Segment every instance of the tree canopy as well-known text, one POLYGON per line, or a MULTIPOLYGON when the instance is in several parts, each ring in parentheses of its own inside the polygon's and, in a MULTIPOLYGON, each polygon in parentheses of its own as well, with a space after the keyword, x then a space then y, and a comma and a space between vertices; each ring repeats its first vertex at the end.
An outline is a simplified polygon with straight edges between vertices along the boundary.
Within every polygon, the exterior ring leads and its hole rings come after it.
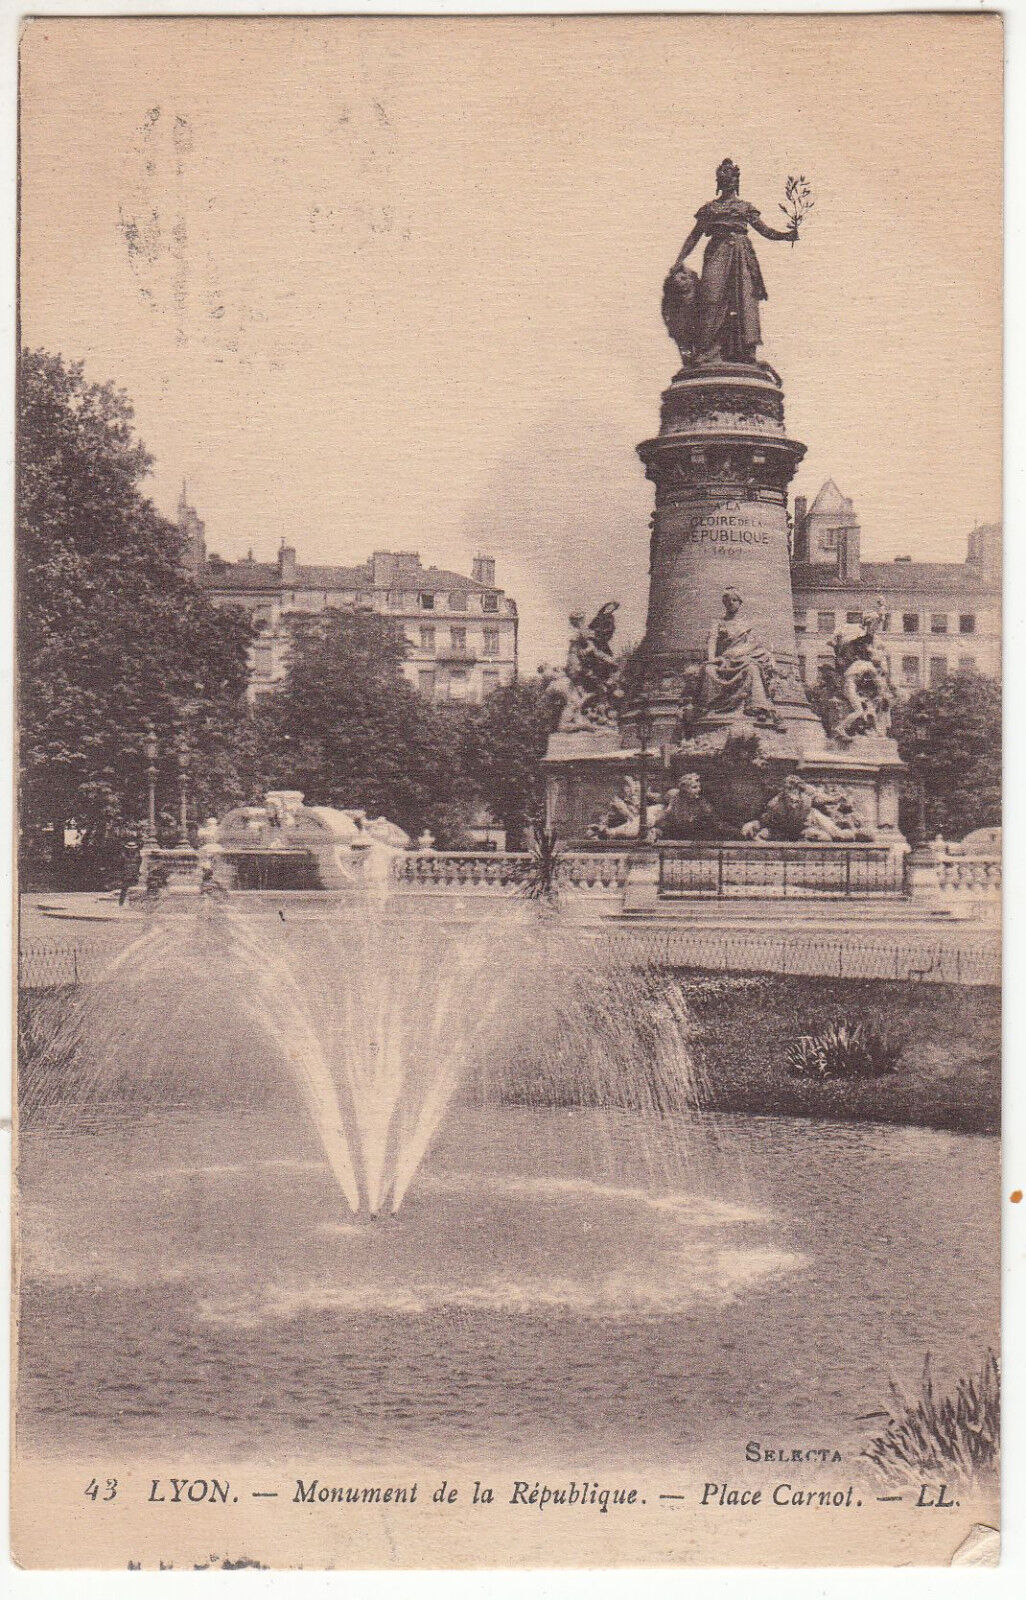
POLYGON ((417 692, 401 671, 408 646, 396 622, 377 613, 329 610, 313 615, 295 615, 288 619, 292 637, 288 674, 281 688, 264 702, 257 715, 265 784, 303 789, 307 803, 363 808, 371 815, 385 815, 415 836, 426 827, 443 836, 453 828, 453 810, 470 806, 474 792, 460 760, 468 708, 433 705, 417 692))
POLYGON ((154 727, 161 751, 161 791, 171 801, 175 740, 184 730, 192 744, 201 785, 215 780, 221 800, 240 784, 229 754, 235 729, 244 718, 250 621, 238 610, 218 610, 184 568, 182 537, 140 491, 152 461, 134 432, 132 406, 122 390, 86 381, 83 367, 41 350, 26 350, 20 360, 17 475, 20 779, 21 828, 30 853, 38 852, 46 829, 62 843, 64 825, 73 819, 83 837, 84 854, 97 861, 116 850, 128 826, 137 823, 145 806, 144 730, 154 727))
POLYGON ((920 690, 895 709, 894 732, 900 753, 907 766, 905 831, 924 831, 928 838, 940 833, 955 841, 974 829, 999 825, 1001 820, 1001 685, 974 672, 959 672, 933 688, 920 690))
POLYGON ((539 822, 544 812, 545 777, 540 763, 546 749, 552 714, 544 680, 540 677, 533 680, 517 680, 494 691, 483 704, 466 731, 466 762, 473 784, 490 811, 506 829, 509 848, 518 848, 527 825, 539 822))

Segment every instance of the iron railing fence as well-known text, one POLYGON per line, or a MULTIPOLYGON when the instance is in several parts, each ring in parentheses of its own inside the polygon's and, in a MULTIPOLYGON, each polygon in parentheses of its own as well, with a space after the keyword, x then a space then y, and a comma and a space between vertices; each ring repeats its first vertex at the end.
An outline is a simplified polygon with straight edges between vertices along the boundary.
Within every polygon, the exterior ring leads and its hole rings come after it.
POLYGON ((605 941, 615 957, 648 965, 718 972, 731 976, 770 974, 995 986, 1001 983, 1001 945, 993 936, 971 941, 931 942, 889 941, 868 930, 844 936, 822 938, 768 932, 645 926, 627 930, 621 927, 596 930, 596 938, 605 941))
MULTIPOLYGON (((849 936, 822 937, 765 932, 630 925, 568 925, 565 936, 593 946, 607 957, 624 964, 710 971, 732 976, 773 974, 974 985, 999 985, 1001 980, 1000 942, 994 937, 929 942, 880 939, 873 930, 855 931, 849 936)), ((95 980, 101 973, 112 952, 85 946, 42 947, 29 944, 22 947, 18 970, 19 987, 24 991, 69 988, 95 980)))
POLYGON ((80 946, 51 947, 26 944, 20 948, 17 969, 18 985, 21 990, 47 989, 73 987, 91 979, 95 971, 96 961, 95 952, 80 946))
POLYGON ((906 893, 906 877, 901 858, 887 846, 828 844, 724 844, 676 844, 660 846, 658 892, 661 897, 744 898, 856 898, 884 895, 897 896, 906 893))

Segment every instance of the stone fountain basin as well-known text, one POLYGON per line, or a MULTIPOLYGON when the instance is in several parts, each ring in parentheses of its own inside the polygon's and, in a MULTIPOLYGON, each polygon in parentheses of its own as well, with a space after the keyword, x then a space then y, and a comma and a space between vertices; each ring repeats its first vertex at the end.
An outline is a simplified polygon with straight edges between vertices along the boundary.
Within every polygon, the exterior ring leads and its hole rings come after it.
POLYGON ((997 1241, 971 1224, 997 1204, 996 1140, 880 1126, 819 1125, 773 1118, 648 1117, 635 1113, 480 1105, 455 1107, 396 1220, 370 1225, 349 1217, 308 1127, 282 1095, 250 1111, 191 1114, 185 1085, 182 1107, 138 1125, 111 1123, 22 1138, 23 1241, 20 1428, 31 1446, 44 1450, 66 1438, 69 1421, 82 1448, 117 1449, 119 1461, 159 1448, 215 1449, 218 1458, 331 1452, 333 1459, 533 1462, 593 1472, 639 1459, 648 1467, 743 1453, 746 1442, 831 1444, 857 1455, 867 1429, 857 1419, 885 1403, 891 1376, 914 1386, 929 1348, 940 1385, 977 1365, 998 1326, 997 1241))

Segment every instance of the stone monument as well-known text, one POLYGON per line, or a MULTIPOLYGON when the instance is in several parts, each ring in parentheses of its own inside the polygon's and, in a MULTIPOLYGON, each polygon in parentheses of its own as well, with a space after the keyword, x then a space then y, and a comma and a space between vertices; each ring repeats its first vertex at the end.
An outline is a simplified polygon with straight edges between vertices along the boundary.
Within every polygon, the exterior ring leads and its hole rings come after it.
MULTIPOLYGON (((825 725, 808 701, 798 662, 791 591, 788 489, 806 446, 787 436, 782 379, 758 354, 762 338, 759 303, 768 297, 749 229, 772 241, 797 241, 800 215, 783 231, 768 226, 739 192, 740 170, 728 159, 717 170, 717 197, 702 207, 663 288, 662 313, 684 363, 663 394, 659 433, 637 448, 654 491, 646 633, 630 664, 583 711, 569 692, 546 752, 549 824, 566 840, 594 839, 616 808, 626 777, 663 786, 648 840, 672 836, 708 840, 798 839, 813 845, 858 839, 907 848, 898 830, 898 781, 902 767, 887 723, 892 694, 886 657, 875 642, 882 615, 868 612, 850 638, 836 639, 831 713, 825 725), (707 239, 700 276, 684 264, 702 238, 707 239)), ((575 641, 566 674, 574 677, 575 641)))

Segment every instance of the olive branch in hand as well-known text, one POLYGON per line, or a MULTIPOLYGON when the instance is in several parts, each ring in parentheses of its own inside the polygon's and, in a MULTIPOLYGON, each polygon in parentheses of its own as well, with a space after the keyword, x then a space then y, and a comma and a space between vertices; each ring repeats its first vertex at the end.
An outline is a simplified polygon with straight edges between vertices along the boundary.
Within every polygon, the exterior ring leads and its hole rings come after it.
POLYGON ((804 175, 787 177, 785 188, 785 201, 778 206, 787 218, 793 231, 792 248, 797 239, 799 227, 815 204, 810 186, 804 175))

